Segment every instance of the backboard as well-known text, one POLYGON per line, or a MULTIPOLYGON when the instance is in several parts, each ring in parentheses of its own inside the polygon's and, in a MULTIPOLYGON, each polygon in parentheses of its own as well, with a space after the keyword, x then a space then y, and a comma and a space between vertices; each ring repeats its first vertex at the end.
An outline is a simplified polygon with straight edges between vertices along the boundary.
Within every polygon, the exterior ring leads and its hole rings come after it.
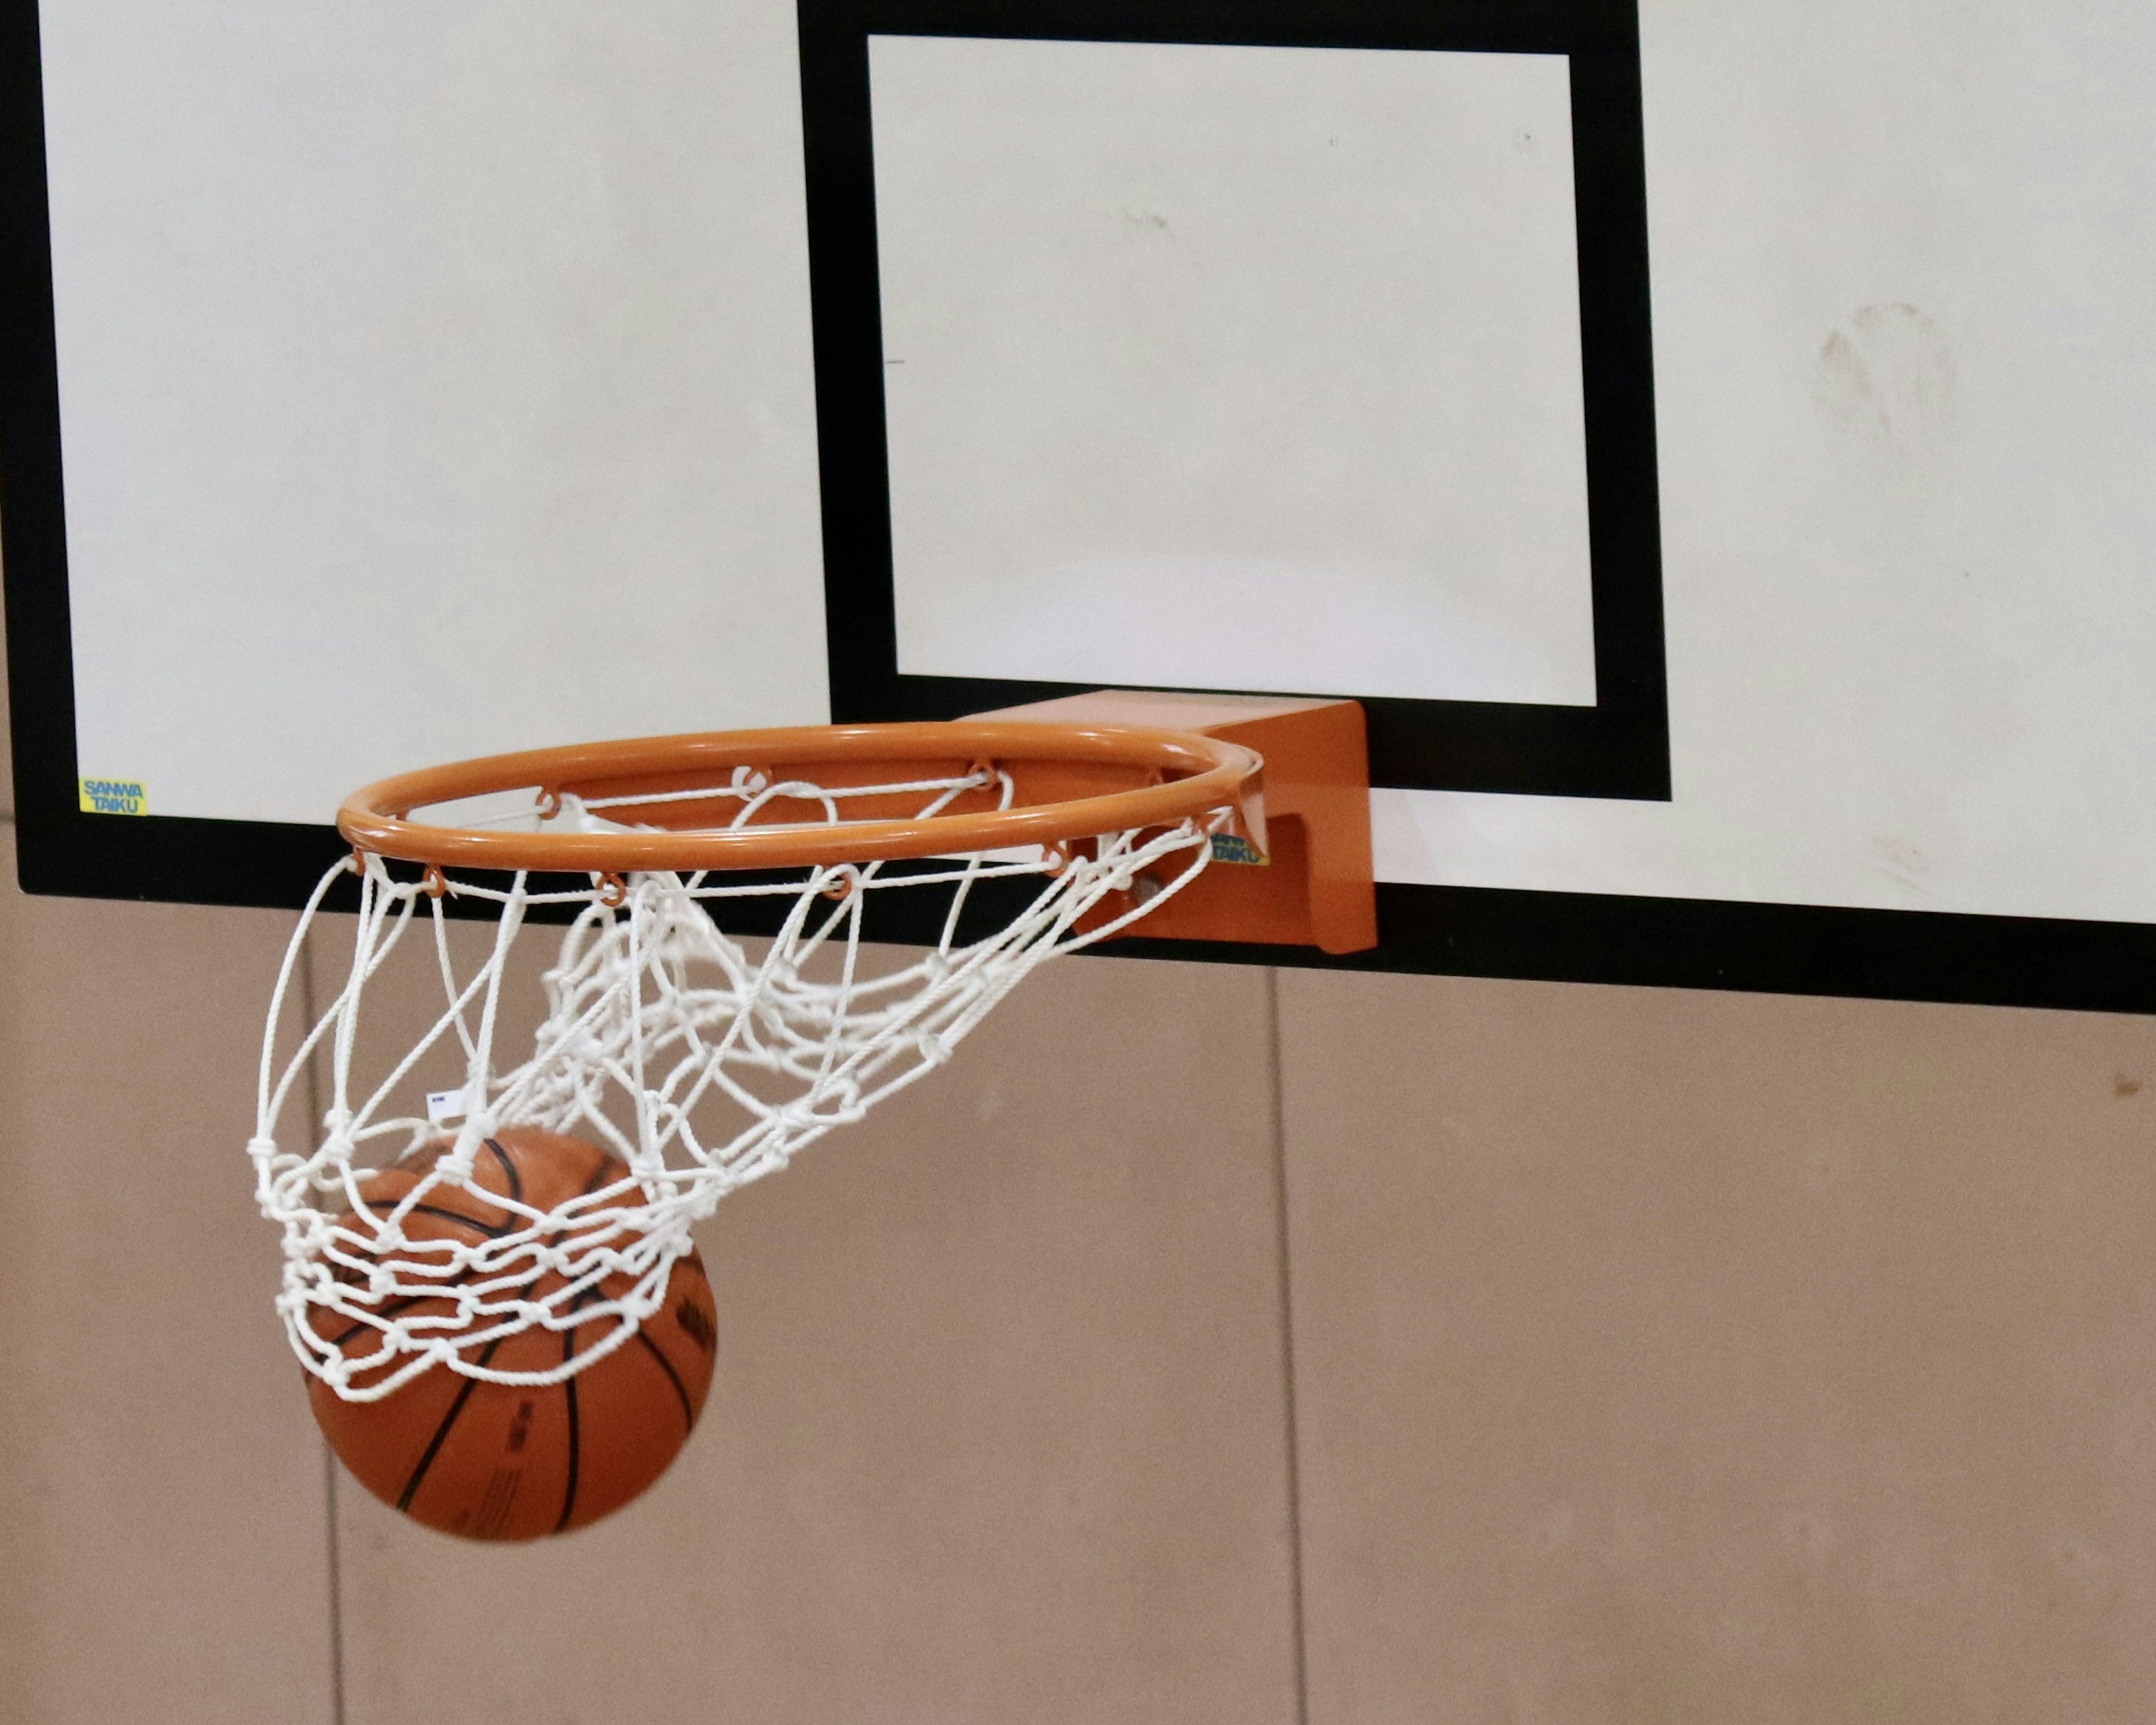
POLYGON ((2143 1009, 2156 1004, 2156 785, 2148 762, 2156 381, 2146 282, 2156 258, 2156 20, 2117 0, 1979 18, 1812 0, 1727 9, 1668 0, 1399 6, 1368 1, 622 0, 609 7, 0 0, 3 519, 22 880, 29 891, 296 905, 337 845, 327 822, 344 793, 393 771, 491 751, 668 731, 959 714, 1106 686, 1357 697, 1368 712, 1381 944, 1353 957, 1136 941, 1117 949, 1430 971, 2143 1009))

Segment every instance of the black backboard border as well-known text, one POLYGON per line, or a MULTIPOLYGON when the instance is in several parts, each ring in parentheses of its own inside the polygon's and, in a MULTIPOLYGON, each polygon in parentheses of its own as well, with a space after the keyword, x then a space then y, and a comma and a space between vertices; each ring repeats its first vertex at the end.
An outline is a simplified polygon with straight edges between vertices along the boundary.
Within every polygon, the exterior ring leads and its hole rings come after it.
POLYGON ((1510 0, 1510 3, 1403 3, 1389 0, 798 0, 830 676, 834 720, 939 719, 1069 692, 1084 685, 904 675, 898 668, 869 80, 870 37, 897 34, 1565 54, 1570 68, 1597 705, 1572 706, 1367 697, 1373 782, 1395 787, 1655 800, 1671 796, 1639 40, 1635 0, 1510 0))

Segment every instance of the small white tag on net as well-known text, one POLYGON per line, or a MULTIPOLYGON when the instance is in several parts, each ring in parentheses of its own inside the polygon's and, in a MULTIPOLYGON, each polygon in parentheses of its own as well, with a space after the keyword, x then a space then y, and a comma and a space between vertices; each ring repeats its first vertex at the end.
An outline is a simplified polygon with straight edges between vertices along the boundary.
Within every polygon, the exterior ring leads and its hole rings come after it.
POLYGON ((462 1117, 467 1113, 465 1090, 427 1093, 425 1100, 430 1124, 439 1127, 462 1117))

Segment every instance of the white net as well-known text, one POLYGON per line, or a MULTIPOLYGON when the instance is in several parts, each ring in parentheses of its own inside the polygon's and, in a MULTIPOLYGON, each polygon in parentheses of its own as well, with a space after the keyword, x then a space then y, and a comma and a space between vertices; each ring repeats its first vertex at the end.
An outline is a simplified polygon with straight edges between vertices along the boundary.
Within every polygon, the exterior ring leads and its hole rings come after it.
MULTIPOLYGON (((442 875, 399 881, 377 858, 342 860, 316 886, 285 958, 265 1031, 253 1155, 260 1209, 283 1232, 282 1320, 305 1368, 349 1401, 382 1398, 435 1366, 489 1382, 531 1384, 566 1378, 625 1343, 663 1301, 672 1266, 694 1249, 691 1229, 732 1190, 785 1166, 800 1149, 927 1074, 1036 965, 1053 955, 1111 936, 1193 880, 1211 857, 1210 827, 1190 821, 1172 829, 1106 835, 1065 853, 989 854, 908 865, 836 864, 767 880, 663 873, 600 877, 568 891, 532 891, 521 874, 503 888, 442 875), (478 1184, 475 1165, 488 1137, 512 1125, 572 1135, 610 1149, 625 1170, 614 1183, 542 1209, 478 1184), (304 941, 330 888, 357 870, 361 891, 351 968, 337 994, 281 1063, 279 1035, 304 941), (544 982, 547 1012, 527 1056, 505 1068, 495 1054, 508 960, 529 909, 566 906, 575 913, 544 982), (369 983, 401 956, 439 973, 444 1006, 429 1029, 377 1072, 362 1072, 358 1032, 369 983), (870 896, 897 891, 947 894, 941 937, 925 956, 879 969, 862 932, 870 896), (539 1327, 605 1337, 548 1370, 501 1370, 489 1363, 506 1337, 539 1327), (279 1124, 316 1059, 327 1065, 327 1107, 306 1151, 280 1147, 279 1124), (493 903, 499 916, 486 957, 459 973, 444 911, 450 899, 493 903), (786 903, 783 923, 759 955, 723 930, 713 914, 730 901, 761 896, 786 903), (994 933, 959 943, 968 907, 985 883, 1014 879, 1033 894, 994 933), (449 1057, 463 1067, 462 1091, 419 1106, 424 1063, 449 1057), (471 1209, 506 1220, 485 1230, 409 1227, 416 1215, 471 1209), (1079 922, 1116 892, 1150 895, 1081 932, 1079 922), (418 1178, 384 1183, 378 1176, 408 1157, 418 1178), (448 1139, 447 1153, 413 1155, 448 1139)), ((963 777, 834 789, 737 772, 731 784, 677 793, 734 800, 737 827, 783 798, 803 799, 825 821, 841 822, 845 799, 916 793, 928 818, 968 791, 1012 792, 1008 776, 979 767, 963 777)), ((609 803, 566 798, 546 813, 581 831, 623 831, 599 812, 609 803)))

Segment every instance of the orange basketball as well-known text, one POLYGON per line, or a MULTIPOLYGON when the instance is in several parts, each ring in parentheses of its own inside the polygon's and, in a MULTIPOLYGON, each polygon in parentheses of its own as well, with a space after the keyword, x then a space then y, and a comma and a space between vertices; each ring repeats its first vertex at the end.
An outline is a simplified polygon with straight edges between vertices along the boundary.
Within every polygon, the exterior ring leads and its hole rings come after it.
MULTIPOLYGON (((709 1390, 717 1342, 714 1300, 699 1256, 693 1253, 674 1266, 664 1304, 629 1342, 586 1369, 556 1384, 519 1386, 480 1382, 437 1365, 377 1402, 346 1402, 318 1378, 308 1384, 315 1417, 344 1465, 374 1495, 429 1527, 475 1539, 516 1541, 568 1531, 603 1517, 634 1499, 662 1474, 693 1429, 709 1390)), ((485 1139, 471 1183, 542 1209, 627 1178, 625 1165, 590 1142, 529 1127, 510 1127, 485 1139)), ((403 1224, 408 1237, 476 1243, 521 1219, 453 1186, 432 1192, 403 1224)), ((613 1319, 558 1332, 541 1327, 500 1339, 475 1358, 497 1370, 545 1371, 612 1333, 613 1319)), ((382 1210, 408 1194, 450 1145, 444 1138, 362 1183, 368 1206, 382 1210)), ((379 1346, 379 1331, 356 1323, 329 1338, 336 1314, 316 1311, 316 1332, 357 1357, 379 1346)), ((453 1301, 408 1298, 384 1311, 385 1317, 454 1310, 453 1301)), ((612 1278, 588 1298, 615 1298, 629 1286, 626 1276, 612 1278)), ((535 1300, 562 1283, 551 1272, 532 1285, 535 1300)))

